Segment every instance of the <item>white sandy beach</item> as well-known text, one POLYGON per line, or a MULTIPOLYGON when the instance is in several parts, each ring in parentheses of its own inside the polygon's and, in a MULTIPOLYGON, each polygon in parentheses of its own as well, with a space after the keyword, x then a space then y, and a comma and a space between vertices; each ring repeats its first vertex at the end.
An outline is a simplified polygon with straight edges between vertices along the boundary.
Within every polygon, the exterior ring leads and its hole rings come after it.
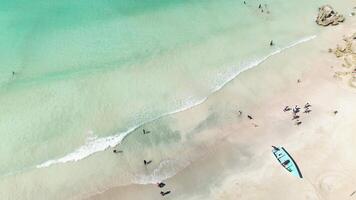
MULTIPOLYGON (((346 80, 342 81, 333 78, 334 72, 341 69, 341 61, 328 51, 329 48, 335 48, 337 44, 342 42, 343 35, 352 35, 356 30, 356 17, 348 17, 344 24, 324 28, 323 33, 315 39, 292 48, 272 57, 259 66, 244 72, 218 92, 209 97, 207 101, 196 107, 173 115, 174 123, 173 129, 178 130, 182 133, 188 133, 199 125, 203 124, 194 136, 183 135, 183 139, 195 142, 202 158, 194 162, 174 176, 164 181, 167 184, 164 189, 173 191, 163 199, 219 199, 223 200, 271 199, 356 199, 356 194, 351 196, 356 189, 356 161, 354 153, 356 149, 356 89, 349 86, 346 80), (304 177, 300 180, 281 167, 271 152, 271 145, 283 146, 290 152, 298 164, 304 177), (312 105, 312 112, 308 114, 301 114, 302 125, 296 126, 293 121, 291 113, 282 112, 285 106, 303 105, 308 102, 312 105), (218 117, 211 121, 207 120, 213 114, 218 117), (241 110, 243 113, 239 118, 237 110, 241 110), (255 119, 249 120, 246 115, 250 115, 255 119), (337 110, 337 114, 332 113, 337 110), (301 82, 297 83, 298 78, 301 82)), ((109 188, 87 199, 104 200, 118 199, 122 200, 161 199, 160 188, 153 184, 139 185, 140 184, 109 188)), ((190 155, 190 149, 179 153, 190 155)))
POLYGON ((4 1, 0 14, 0 23, 4 29, 1 35, 0 104, 0 200, 155 200, 159 199, 182 200, 200 200, 321 199, 325 200, 356 199, 356 123, 356 6, 354 0, 274 0, 170 1, 158 0, 136 1, 129 0, 111 1, 70 1, 46 2, 36 0, 29 2, 4 1), (272 153, 272 146, 283 147, 292 155, 283 156, 272 153), (287 105, 293 109, 297 104, 302 112, 284 110, 287 105), (156 185, 160 182, 166 183, 162 189, 156 185), (327 3, 334 7, 324 6, 318 11, 318 7, 327 3), (305 110, 306 103, 311 104, 310 110, 305 110), (292 162, 277 160, 283 157, 292 162), (296 173, 298 166, 303 177, 296 173), (293 166, 293 158, 298 165, 293 166))

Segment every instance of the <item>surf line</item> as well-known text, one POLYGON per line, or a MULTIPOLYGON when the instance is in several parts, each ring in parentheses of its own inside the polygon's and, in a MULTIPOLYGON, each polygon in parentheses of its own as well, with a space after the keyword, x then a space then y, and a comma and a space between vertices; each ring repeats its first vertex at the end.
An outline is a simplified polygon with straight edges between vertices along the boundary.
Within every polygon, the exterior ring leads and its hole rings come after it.
POLYGON ((93 140, 88 141, 83 145, 78 148, 72 152, 60 158, 46 161, 40 164, 36 165, 36 168, 41 168, 48 167, 54 164, 58 164, 62 163, 78 161, 87 157, 95 153, 106 150, 106 149, 115 147, 117 145, 129 134, 145 124, 152 122, 166 116, 174 114, 189 109, 202 103, 206 101, 208 97, 221 89, 228 83, 238 76, 241 73, 259 65, 271 57, 297 45, 311 40, 316 38, 316 34, 311 36, 305 37, 284 47, 276 49, 276 50, 265 56, 246 65, 246 67, 233 73, 221 84, 212 89, 212 91, 205 97, 192 103, 192 99, 188 99, 184 104, 188 104, 182 106, 182 108, 169 112, 163 114, 150 120, 145 121, 131 128, 126 131, 118 133, 114 135, 100 138, 93 140))

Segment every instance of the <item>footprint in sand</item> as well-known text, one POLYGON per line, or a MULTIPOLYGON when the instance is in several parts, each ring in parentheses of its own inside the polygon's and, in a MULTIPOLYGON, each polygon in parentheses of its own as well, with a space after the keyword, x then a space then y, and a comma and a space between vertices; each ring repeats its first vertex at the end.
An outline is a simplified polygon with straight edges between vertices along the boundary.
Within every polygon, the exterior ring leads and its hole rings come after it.
POLYGON ((317 188, 322 196, 326 199, 331 199, 332 196, 335 195, 338 190, 342 190, 346 187, 352 185, 352 178, 343 172, 341 171, 330 171, 320 175, 317 179, 316 184, 317 188))

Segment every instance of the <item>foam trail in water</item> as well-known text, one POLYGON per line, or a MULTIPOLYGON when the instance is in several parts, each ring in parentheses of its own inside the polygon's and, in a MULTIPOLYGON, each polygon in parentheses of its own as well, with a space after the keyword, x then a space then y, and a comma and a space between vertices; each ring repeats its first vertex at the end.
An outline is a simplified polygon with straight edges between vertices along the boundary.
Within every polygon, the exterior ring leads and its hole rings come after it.
POLYGON ((39 165, 37 165, 37 168, 47 167, 53 164, 60 163, 65 163, 71 161, 77 161, 89 156, 94 153, 99 151, 103 151, 108 148, 116 146, 126 135, 136 129, 138 127, 134 127, 123 133, 117 135, 100 138, 94 138, 87 140, 86 144, 80 147, 76 150, 74 152, 70 153, 63 157, 55 160, 50 160, 43 163, 39 165))
MULTIPOLYGON (((124 132, 119 133, 115 135, 96 139, 87 141, 85 144, 74 151, 58 159, 50 160, 36 166, 38 168, 47 167, 54 164, 64 163, 73 161, 77 161, 85 158, 97 152, 103 151, 120 143, 128 134, 144 124, 151 122, 165 116, 180 112, 200 104, 204 102, 208 97, 206 97, 199 100, 195 100, 191 98, 187 100, 181 108, 177 110, 163 114, 153 119, 144 122, 136 126, 131 128, 124 132)), ((254 61, 250 63, 244 68, 236 71, 228 75, 224 81, 219 85, 212 89, 210 95, 221 89, 225 85, 232 80, 239 74, 260 64, 266 60, 270 57, 299 44, 303 43, 316 38, 316 35, 303 38, 282 48, 279 48, 273 52, 262 58, 254 61)))

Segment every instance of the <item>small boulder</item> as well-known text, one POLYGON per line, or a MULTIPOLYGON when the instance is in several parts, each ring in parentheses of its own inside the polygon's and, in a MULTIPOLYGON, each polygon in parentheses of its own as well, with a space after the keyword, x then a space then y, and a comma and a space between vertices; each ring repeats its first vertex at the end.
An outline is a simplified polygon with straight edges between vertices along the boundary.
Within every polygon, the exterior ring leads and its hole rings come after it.
POLYGON ((325 5, 319 8, 319 12, 317 17, 316 22, 318 25, 327 26, 331 24, 332 25, 337 25, 345 20, 344 16, 335 11, 334 10, 331 5, 325 5))

